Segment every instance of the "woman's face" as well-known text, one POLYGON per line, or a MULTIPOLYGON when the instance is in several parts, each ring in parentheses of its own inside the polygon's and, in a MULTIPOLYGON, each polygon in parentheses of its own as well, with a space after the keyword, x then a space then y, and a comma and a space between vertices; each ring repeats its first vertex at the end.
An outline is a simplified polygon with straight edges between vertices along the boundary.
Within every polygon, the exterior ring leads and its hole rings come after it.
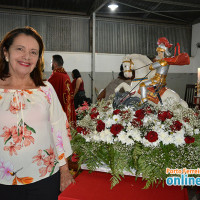
POLYGON ((31 36, 27 35, 23 34, 19 34, 14 40, 8 51, 5 50, 4 53, 5 58, 8 59, 9 68, 9 72, 11 76, 17 76, 19 77, 30 76, 30 74, 34 69, 36 66, 37 62, 39 58, 39 45, 36 39, 31 36))

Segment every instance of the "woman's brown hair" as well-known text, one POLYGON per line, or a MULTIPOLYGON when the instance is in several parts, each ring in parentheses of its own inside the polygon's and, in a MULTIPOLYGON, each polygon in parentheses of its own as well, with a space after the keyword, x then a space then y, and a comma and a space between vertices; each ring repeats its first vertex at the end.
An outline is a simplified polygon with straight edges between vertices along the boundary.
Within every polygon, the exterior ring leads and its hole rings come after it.
POLYGON ((8 53, 8 51, 10 47, 13 43, 14 39, 20 34, 24 34, 30 36, 32 36, 38 42, 39 46, 39 58, 37 62, 36 66, 30 75, 34 82, 36 86, 45 86, 42 79, 42 73, 44 66, 43 59, 44 45, 41 37, 37 31, 31 27, 27 27, 29 26, 22 28, 17 28, 7 33, 2 41, 1 40, 0 47, 0 78, 1 80, 5 80, 6 78, 10 77, 9 70, 8 62, 6 62, 4 54, 5 49, 8 53))

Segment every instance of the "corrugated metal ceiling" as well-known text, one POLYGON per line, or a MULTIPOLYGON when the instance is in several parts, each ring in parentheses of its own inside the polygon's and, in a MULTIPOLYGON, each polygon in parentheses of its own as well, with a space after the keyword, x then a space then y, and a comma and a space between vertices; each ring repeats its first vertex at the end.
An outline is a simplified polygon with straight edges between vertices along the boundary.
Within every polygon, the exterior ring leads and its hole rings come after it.
POLYGON ((198 0, 141 0, 121 0, 115 1, 119 6, 115 12, 111 13, 108 7, 107 7, 111 0, 47 0, 0 0, 0 10, 14 10, 35 11, 39 11, 51 13, 58 13, 78 15, 89 16, 95 11, 97 16, 105 17, 126 18, 137 20, 148 21, 153 21, 170 23, 187 24, 191 24, 196 23, 200 21, 200 1, 198 0))

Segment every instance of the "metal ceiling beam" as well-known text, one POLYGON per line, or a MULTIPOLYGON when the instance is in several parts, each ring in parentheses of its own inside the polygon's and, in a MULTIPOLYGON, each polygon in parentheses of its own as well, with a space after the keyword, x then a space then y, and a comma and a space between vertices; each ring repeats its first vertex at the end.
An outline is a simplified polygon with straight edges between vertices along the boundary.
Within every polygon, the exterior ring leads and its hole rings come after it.
MULTIPOLYGON (((159 13, 164 13, 164 12, 168 13, 171 12, 169 13, 176 12, 174 13, 183 12, 200 12, 200 10, 164 10, 166 11, 162 10, 158 11, 157 12, 156 10, 152 12, 159 13)), ((144 11, 129 11, 125 12, 127 11, 121 12, 116 12, 115 10, 115 14, 138 14, 147 13, 144 11)), ((110 14, 110 12, 98 12, 98 14, 110 14)))
POLYGON ((41 8, 43 9, 37 8, 28 8, 28 9, 25 7, 10 6, 6 6, 0 5, 0 10, 4 11, 11 12, 15 13, 20 12, 20 14, 27 14, 28 12, 43 13, 48 15, 49 14, 55 14, 59 15, 60 14, 67 15, 82 16, 86 16, 86 14, 82 12, 67 11, 59 10, 45 9, 41 8))
POLYGON ((93 14, 91 13, 95 13, 99 10, 105 5, 110 2, 112 1, 110 0, 95 0, 88 12, 89 17, 91 15, 93 14))
POLYGON ((187 23, 189 22, 179 18, 177 18, 162 14, 152 11, 148 10, 135 6, 129 4, 123 3, 119 1, 115 1, 115 2, 120 4, 123 5, 133 8, 144 11, 144 12, 153 14, 164 17, 172 19, 179 21, 185 22, 187 23))
POLYGON ((118 20, 119 20, 119 22, 123 21, 124 19, 127 23, 129 20, 131 24, 134 19, 135 22, 133 23, 143 23, 147 22, 148 24, 151 23, 157 23, 166 24, 170 24, 175 25, 173 24, 183 25, 184 27, 187 26, 191 27, 188 23, 187 21, 187 23, 173 20, 174 21, 170 20, 165 19, 167 20, 154 19, 148 18, 144 19, 140 17, 121 16, 117 15, 113 16, 112 14, 112 17, 110 13, 110 15, 107 15, 103 14, 103 15, 98 13, 97 15, 98 19, 103 19, 108 21, 110 20, 112 21, 113 19, 118 20))
POLYGON ((200 4, 189 3, 181 2, 172 1, 158 0, 140 0, 142 1, 159 3, 162 2, 160 3, 174 5, 183 6, 196 8, 200 8, 200 4))
MULTIPOLYGON (((160 5, 162 2, 160 0, 160 2, 156 4, 152 9, 151 7, 151 11, 155 11, 160 5)), ((146 18, 152 13, 147 13, 142 17, 146 18)))

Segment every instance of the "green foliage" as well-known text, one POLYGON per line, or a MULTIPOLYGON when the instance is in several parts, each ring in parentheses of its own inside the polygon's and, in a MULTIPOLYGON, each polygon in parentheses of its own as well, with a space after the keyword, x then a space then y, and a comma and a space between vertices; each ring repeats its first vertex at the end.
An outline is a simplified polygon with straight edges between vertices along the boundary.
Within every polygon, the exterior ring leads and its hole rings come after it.
POLYGON ((132 155, 133 149, 131 146, 129 147, 119 142, 114 144, 109 144, 102 142, 98 143, 92 142, 86 142, 86 140, 80 135, 75 135, 72 141, 71 142, 73 150, 79 155, 79 166, 80 168, 81 164, 86 164, 88 169, 92 171, 101 166, 106 164, 110 169, 110 173, 111 173, 113 177, 111 179, 111 188, 112 188, 117 184, 118 184, 121 179, 122 178, 119 178, 124 176, 124 171, 129 171, 130 173, 133 166, 133 159, 132 155))
POLYGON ((141 173, 144 180, 147 180, 146 184, 144 188, 145 189, 149 188, 150 186, 158 183, 162 181, 166 180, 167 177, 172 176, 171 174, 166 174, 166 168, 177 169, 175 168, 181 169, 185 168, 190 169, 195 169, 199 168, 200 163, 199 154, 200 149, 199 146, 199 135, 196 135, 196 138, 195 143, 185 145, 185 146, 177 148, 174 144, 164 145, 161 144, 160 147, 151 148, 149 147, 145 147, 141 144, 139 143, 135 144, 133 152, 133 156, 134 164, 136 170, 136 174, 138 177, 141 173))

